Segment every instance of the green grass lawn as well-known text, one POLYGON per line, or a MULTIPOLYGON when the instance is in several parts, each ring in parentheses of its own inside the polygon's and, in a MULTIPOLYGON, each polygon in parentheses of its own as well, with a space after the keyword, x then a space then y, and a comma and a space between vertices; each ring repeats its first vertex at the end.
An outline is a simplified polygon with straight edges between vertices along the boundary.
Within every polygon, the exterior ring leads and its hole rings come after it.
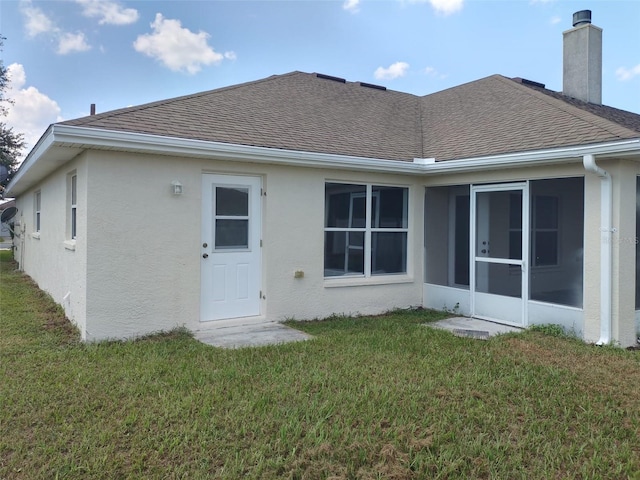
POLYGON ((400 312, 373 318, 340 318, 294 325, 316 337, 312 341, 267 347, 225 350, 200 344, 183 331, 133 341, 82 345, 59 309, 24 276, 17 272, 7 252, 0 252, 0 479, 240 478, 347 479, 494 478, 498 479, 599 478, 640 478, 640 352, 589 346, 578 341, 530 332, 483 341, 455 337, 420 324, 442 317, 431 311, 400 312))

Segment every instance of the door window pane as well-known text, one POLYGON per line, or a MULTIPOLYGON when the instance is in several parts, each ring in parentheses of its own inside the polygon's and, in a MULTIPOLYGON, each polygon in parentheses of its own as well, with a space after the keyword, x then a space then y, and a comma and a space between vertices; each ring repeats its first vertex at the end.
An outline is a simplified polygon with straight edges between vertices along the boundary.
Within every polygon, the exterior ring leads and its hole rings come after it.
POLYGON ((476 290, 477 292, 521 298, 522 284, 522 278, 521 269, 519 265, 500 264, 483 262, 476 262, 476 290))
POLYGON ((224 219, 215 219, 215 249, 229 249, 248 248, 248 220, 224 219))
POLYGON ((515 193, 509 193, 509 228, 513 230, 518 229, 522 229, 522 192, 517 192, 515 193))
POLYGON ((215 191, 216 197, 216 216, 248 216, 249 190, 245 188, 216 187, 215 191))
POLYGON ((520 260, 522 256, 522 191, 493 191, 491 192, 478 192, 476 198, 476 256, 483 257, 520 260))

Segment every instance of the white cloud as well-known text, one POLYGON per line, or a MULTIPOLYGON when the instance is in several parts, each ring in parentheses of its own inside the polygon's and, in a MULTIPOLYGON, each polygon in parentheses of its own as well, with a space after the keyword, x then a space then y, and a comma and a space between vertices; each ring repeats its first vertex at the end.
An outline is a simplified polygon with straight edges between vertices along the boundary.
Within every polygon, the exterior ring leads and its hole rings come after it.
POLYGON ((461 10, 462 10, 463 6, 464 0, 428 0, 437 13, 441 13, 445 15, 449 15, 461 10))
POLYGON ((374 77, 379 80, 389 80, 401 77, 405 75, 409 67, 409 64, 405 62, 395 62, 387 68, 381 67, 377 68, 374 73, 374 77))
POLYGON ((173 19, 166 19, 158 12, 152 25, 153 33, 138 36, 133 45, 136 51, 157 59, 170 69, 174 71, 185 71, 193 75, 202 69, 203 65, 219 64, 223 60, 224 55, 214 51, 214 49, 208 45, 207 41, 210 35, 202 31, 195 33, 181 26, 181 21, 173 19))
POLYGON ((344 0, 343 7, 343 9, 348 11, 352 13, 356 13, 360 10, 359 9, 360 0, 344 0))
POLYGON ((550 20, 550 24, 553 25, 559 24, 562 20, 563 19, 559 16, 553 16, 550 20))
POLYGON ((410 3, 424 3, 428 1, 434 10, 438 13, 445 15, 449 15, 457 12, 463 9, 463 5, 465 0, 409 0, 410 3))
POLYGON ((447 77, 447 75, 443 74, 440 72, 435 68, 431 66, 427 66, 423 71, 424 74, 430 77, 434 77, 439 79, 443 79, 447 77))
POLYGON ((25 18, 25 28, 28 36, 34 37, 40 34, 57 32, 58 30, 53 21, 39 8, 32 6, 30 1, 23 1, 20 5, 21 9, 20 9, 25 18))
POLYGON ((62 33, 58 38, 58 44, 57 53, 63 55, 69 54, 69 53, 86 51, 92 48, 90 46, 87 42, 84 34, 80 32, 81 33, 62 33))
POLYGON ((64 55, 74 52, 88 51, 91 47, 88 43, 84 33, 75 33, 65 32, 60 28, 39 8, 33 7, 30 1, 26 0, 21 2, 21 11, 25 18, 25 27, 28 36, 33 37, 43 34, 47 35, 57 43, 56 53, 64 55))
POLYGON ((228 51, 224 53, 224 57, 229 60, 236 60, 237 58, 237 56, 235 52, 231 51, 228 51))
POLYGON ((640 64, 630 68, 623 67, 619 67, 615 72, 618 80, 623 81, 627 81, 637 76, 640 76, 640 64))
POLYGON ((32 86, 26 86, 26 75, 23 65, 14 63, 7 67, 8 87, 6 93, 7 98, 12 100, 13 104, 9 105, 5 124, 14 129, 14 133, 23 133, 27 146, 27 150, 33 147, 49 125, 62 120, 60 108, 56 102, 32 86))
POLYGON ((117 2, 108 0, 76 0, 79 4, 83 6, 83 15, 92 18, 99 18, 99 24, 124 25, 135 23, 139 17, 138 10, 131 8, 125 8, 117 2))

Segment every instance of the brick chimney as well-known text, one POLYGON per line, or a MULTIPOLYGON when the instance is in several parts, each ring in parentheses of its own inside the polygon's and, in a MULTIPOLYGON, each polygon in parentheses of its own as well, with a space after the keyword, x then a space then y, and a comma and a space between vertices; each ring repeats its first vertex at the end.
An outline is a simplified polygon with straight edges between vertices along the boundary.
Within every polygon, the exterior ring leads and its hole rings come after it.
POLYGON ((569 96, 592 103, 602 104, 602 29, 591 24, 591 10, 583 10, 573 14, 573 28, 563 32, 563 93, 569 96))

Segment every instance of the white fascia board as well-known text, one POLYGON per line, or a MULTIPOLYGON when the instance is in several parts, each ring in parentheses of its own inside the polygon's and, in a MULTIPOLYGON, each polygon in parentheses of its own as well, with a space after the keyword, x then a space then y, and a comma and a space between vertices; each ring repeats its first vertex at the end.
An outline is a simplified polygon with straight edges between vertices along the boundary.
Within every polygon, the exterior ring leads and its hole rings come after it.
POLYGON ((50 125, 47 130, 38 141, 35 146, 30 152, 20 166, 18 170, 12 179, 6 187, 5 194, 9 195, 12 189, 37 162, 40 157, 53 145, 53 135, 52 131, 54 126, 50 125))
POLYGON ((93 147, 180 156, 199 157, 273 164, 303 166, 308 167, 374 171, 401 174, 414 174, 423 172, 423 167, 410 162, 290 150, 179 138, 129 132, 125 132, 61 125, 54 125, 55 144, 77 144, 87 148, 93 147))
POLYGON ((407 174, 419 174, 460 173, 483 170, 524 167, 557 163, 561 161, 571 160, 581 162, 584 155, 608 156, 626 154, 640 154, 640 138, 620 141, 570 147, 565 147, 507 154, 442 161, 412 162, 280 149, 170 137, 138 133, 59 125, 53 125, 54 133, 56 143, 81 145, 86 148, 94 147, 101 148, 123 149, 167 155, 181 155, 265 163, 323 168, 333 168, 407 174))
POLYGON ((423 173, 430 174, 463 173, 485 170, 525 167, 556 164, 562 161, 573 161, 581 163, 584 155, 610 156, 629 155, 640 155, 640 138, 635 139, 589 145, 575 146, 499 155, 442 161, 423 165, 423 173))
MULTIPOLYGON (((55 124, 50 126, 27 157, 5 191, 7 195, 23 180, 29 183, 49 171, 44 165, 34 169, 40 161, 47 161, 46 156, 56 150, 56 164, 73 158, 80 150, 94 148, 99 149, 120 150, 169 155, 241 161, 318 168, 328 168, 411 175, 453 174, 486 170, 547 165, 569 160, 582 162, 582 156, 590 154, 601 156, 640 154, 640 138, 615 142, 499 155, 442 161, 401 161, 270 148, 128 132, 55 124)), ((18 194, 25 189, 23 185, 15 189, 18 194)))

